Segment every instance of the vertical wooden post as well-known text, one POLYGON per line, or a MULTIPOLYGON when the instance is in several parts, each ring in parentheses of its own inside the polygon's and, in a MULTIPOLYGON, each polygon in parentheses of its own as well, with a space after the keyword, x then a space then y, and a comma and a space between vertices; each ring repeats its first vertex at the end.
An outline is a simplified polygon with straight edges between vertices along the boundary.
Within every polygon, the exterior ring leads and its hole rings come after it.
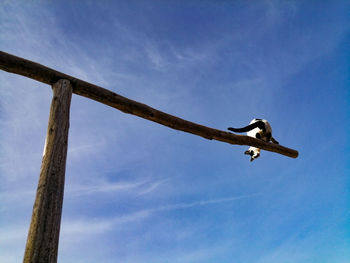
POLYGON ((48 263, 57 262, 57 255, 62 209, 64 190, 65 172, 68 141, 69 119, 70 106, 72 93, 72 86, 68 80, 61 79, 52 86, 53 92, 53 97, 51 105, 46 140, 42 162, 38 187, 32 215, 31 223, 28 235, 23 263, 38 263, 43 262, 48 263))

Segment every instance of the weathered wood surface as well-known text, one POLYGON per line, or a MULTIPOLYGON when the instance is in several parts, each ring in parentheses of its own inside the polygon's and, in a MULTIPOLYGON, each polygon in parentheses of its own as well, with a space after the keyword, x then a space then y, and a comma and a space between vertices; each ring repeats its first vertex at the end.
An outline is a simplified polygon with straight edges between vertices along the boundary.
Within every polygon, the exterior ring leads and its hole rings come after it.
POLYGON ((236 145, 247 145, 257 147, 269 151, 278 153, 295 159, 298 155, 298 151, 279 145, 265 142, 248 136, 232 134, 232 133, 208 127, 179 118, 163 112, 141 103, 126 98, 106 89, 73 77, 49 68, 40 64, 0 51, 0 69, 12 73, 19 74, 50 85, 61 79, 67 79, 73 84, 73 93, 89 98, 117 109, 123 112, 135 115, 158 123, 174 129, 190 133, 212 140, 212 139, 236 145))
POLYGON ((28 263, 50 263, 57 262, 57 255, 60 227, 63 200, 68 138, 70 105, 72 93, 72 86, 68 80, 60 80, 52 86, 53 92, 53 97, 51 105, 50 114, 45 145, 35 203, 34 204, 32 218, 27 240, 26 248, 23 262, 28 263))

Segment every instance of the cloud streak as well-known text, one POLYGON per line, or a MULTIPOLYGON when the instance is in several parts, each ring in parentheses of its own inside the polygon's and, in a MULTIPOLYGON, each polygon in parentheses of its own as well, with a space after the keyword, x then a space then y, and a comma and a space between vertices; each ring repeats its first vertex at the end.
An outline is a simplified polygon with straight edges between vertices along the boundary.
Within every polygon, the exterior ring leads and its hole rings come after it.
MULTIPOLYGON (((228 202, 232 202, 255 197, 261 194, 254 194, 213 199, 202 200, 193 202, 172 204, 151 208, 141 210, 124 215, 110 218, 96 218, 92 220, 86 219, 64 219, 62 223, 62 235, 88 234, 86 235, 102 234, 113 229, 121 225, 132 223, 136 221, 142 221, 152 216, 156 213, 182 209, 189 209, 200 206, 217 205, 228 202)), ((5 242, 17 242, 24 239, 27 233, 27 229, 22 226, 17 226, 8 226, 6 230, 2 229, 1 234, 0 243, 5 242)), ((102 191, 106 189, 99 189, 102 191)), ((23 196, 19 197, 23 199, 23 196)), ((82 235, 81 238, 85 238, 82 235)))
POLYGON ((235 196, 224 198, 202 200, 194 202, 184 203, 179 203, 166 205, 153 208, 145 209, 122 216, 119 216, 107 219, 97 219, 93 221, 85 220, 69 220, 63 223, 63 229, 65 229, 67 235, 69 233, 74 233, 77 231, 83 233, 89 233, 91 229, 93 233, 94 232, 101 232, 108 231, 117 226, 121 224, 125 224, 137 221, 143 220, 157 213, 162 212, 183 209, 189 209, 200 206, 217 205, 228 202, 233 202, 241 200, 255 197, 261 195, 256 193, 256 194, 245 195, 239 196, 235 196))

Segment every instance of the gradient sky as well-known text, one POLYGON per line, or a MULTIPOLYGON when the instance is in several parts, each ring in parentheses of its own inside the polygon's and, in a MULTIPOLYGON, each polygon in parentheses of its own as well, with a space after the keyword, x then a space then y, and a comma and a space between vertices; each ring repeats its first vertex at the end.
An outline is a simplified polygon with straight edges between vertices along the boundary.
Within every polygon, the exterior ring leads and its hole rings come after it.
MULTIPOLYGON (((278 263, 283 262, 348 262, 350 255, 349 175, 350 171, 350 105, 349 101, 350 67, 350 3, 346 1, 122 1, 4 1, 0 5, 0 50, 29 59, 111 90, 119 94, 179 117, 218 129, 244 126, 254 117, 270 120, 276 138, 282 145, 299 150, 297 160, 263 150, 260 158, 251 163, 243 153, 248 146, 235 146, 183 133, 119 111, 91 100, 73 95, 72 102, 65 193, 58 262, 121 262, 125 263, 228 262, 278 263)), ((52 94, 50 86, 16 75, 0 71, 0 262, 22 262, 38 179, 52 94)))

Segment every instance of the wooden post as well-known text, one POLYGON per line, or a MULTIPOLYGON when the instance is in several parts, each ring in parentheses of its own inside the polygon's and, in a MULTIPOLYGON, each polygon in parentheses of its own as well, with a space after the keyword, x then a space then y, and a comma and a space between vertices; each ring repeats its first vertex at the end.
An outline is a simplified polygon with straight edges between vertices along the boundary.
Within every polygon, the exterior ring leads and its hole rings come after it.
POLYGON ((38 187, 32 215, 31 223, 28 235, 25 253, 23 262, 28 263, 48 263, 57 262, 57 255, 62 209, 64 190, 65 172, 68 141, 69 119, 70 106, 72 93, 72 86, 69 80, 62 79, 52 85, 53 93, 46 139, 42 162, 38 187))

